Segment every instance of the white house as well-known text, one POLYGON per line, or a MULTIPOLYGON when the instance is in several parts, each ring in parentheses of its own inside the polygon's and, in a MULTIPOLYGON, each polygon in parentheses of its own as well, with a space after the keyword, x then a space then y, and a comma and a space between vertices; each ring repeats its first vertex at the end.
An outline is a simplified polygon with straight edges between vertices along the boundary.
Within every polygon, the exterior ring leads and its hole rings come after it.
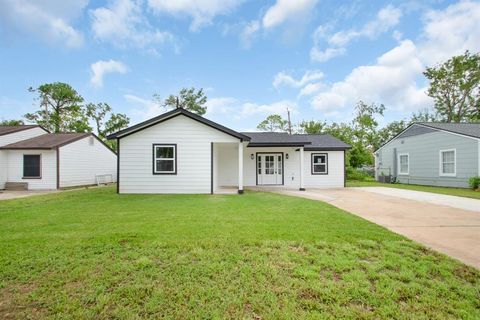
POLYGON ((44 189, 56 189, 75 186, 96 184, 98 180, 116 182, 116 166, 117 158, 115 153, 92 133, 78 133, 52 134, 39 126, 33 125, 24 126, 0 126, 0 189, 8 188, 37 190, 44 189))
POLYGON ((118 139, 118 193, 214 193, 225 187, 236 187, 241 194, 245 186, 281 186, 303 190, 307 188, 328 188, 343 187, 345 183, 345 152, 350 146, 329 135, 291 135, 284 133, 240 133, 192 113, 183 109, 176 109, 113 134, 108 139, 118 139))

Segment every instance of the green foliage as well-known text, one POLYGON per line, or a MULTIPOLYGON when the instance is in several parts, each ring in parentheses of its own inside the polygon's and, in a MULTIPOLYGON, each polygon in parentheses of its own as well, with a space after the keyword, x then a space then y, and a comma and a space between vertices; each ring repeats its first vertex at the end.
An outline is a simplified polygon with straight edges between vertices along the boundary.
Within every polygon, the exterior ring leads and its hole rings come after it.
POLYGON ((390 123, 378 131, 378 138, 380 142, 380 146, 387 142, 394 137, 407 128, 409 125, 406 120, 401 120, 399 121, 394 121, 390 123))
POLYGON ((2 120, 0 121, 0 125, 7 126, 15 126, 24 125, 24 121, 22 120, 17 120, 11 119, 13 120, 2 120))
POLYGON ((264 120, 259 124, 257 125, 257 129, 268 132, 287 132, 288 130, 288 120, 283 119, 280 115, 276 114, 271 114, 273 115, 270 115, 264 120))
POLYGON ((127 127, 129 123, 129 118, 124 114, 118 114, 112 112, 112 108, 106 103, 100 103, 96 104, 90 103, 86 105, 86 115, 94 121, 96 127, 97 135, 104 140, 105 140, 108 135, 115 132, 127 127))
POLYGON ((471 188, 475 190, 479 189, 480 185, 480 176, 474 176, 469 179, 469 184, 471 188))
POLYGON ((323 202, 273 194, 248 192, 242 196, 220 195, 117 195, 113 188, 93 188, 88 190, 72 191, 9 201, 0 201, 0 272, 1 314, 7 318, 30 319, 284 319, 478 319, 480 315, 478 305, 479 271, 422 246, 388 230, 323 202))
POLYGON ((347 173, 347 177, 348 181, 373 181, 373 179, 368 173, 364 172, 352 167, 348 166, 346 169, 347 173))
POLYGON ((410 123, 419 122, 435 122, 440 120, 439 116, 437 113, 433 113, 432 111, 427 108, 424 108, 412 114, 411 118, 410 123))
POLYGON ((326 124, 327 123, 318 121, 311 120, 309 121, 302 121, 299 125, 299 126, 301 133, 308 134, 321 134, 323 129, 326 125, 326 124))
POLYGON ((82 106, 83 97, 76 92, 71 86, 65 83, 56 82, 42 85, 35 89, 29 88, 30 92, 38 94, 37 100, 39 101, 40 110, 33 113, 27 113, 24 117, 28 120, 42 126, 46 129, 53 133, 66 132, 87 132, 92 130, 88 123, 88 119, 82 106))
POLYGON ((434 99, 435 108, 442 121, 449 122, 456 122, 478 120, 480 113, 480 53, 472 54, 467 50, 464 55, 455 56, 443 63, 435 67, 431 67, 427 68, 424 74, 430 81, 430 85, 427 94, 434 99))
POLYGON ((154 94, 154 100, 160 105, 168 109, 182 108, 202 116, 206 113, 207 109, 206 105, 207 99, 203 90, 203 89, 195 90, 197 89, 193 88, 182 88, 178 94, 179 95, 172 95, 168 96, 165 100, 162 100, 159 94, 154 94))

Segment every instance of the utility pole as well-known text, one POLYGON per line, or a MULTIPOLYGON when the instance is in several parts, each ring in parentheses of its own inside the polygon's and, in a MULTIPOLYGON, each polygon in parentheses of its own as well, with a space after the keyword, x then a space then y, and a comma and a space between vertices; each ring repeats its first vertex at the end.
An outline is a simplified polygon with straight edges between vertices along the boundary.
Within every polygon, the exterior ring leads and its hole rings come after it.
POLYGON ((288 129, 290 136, 292 133, 292 129, 291 125, 290 112, 287 106, 288 125, 288 129))

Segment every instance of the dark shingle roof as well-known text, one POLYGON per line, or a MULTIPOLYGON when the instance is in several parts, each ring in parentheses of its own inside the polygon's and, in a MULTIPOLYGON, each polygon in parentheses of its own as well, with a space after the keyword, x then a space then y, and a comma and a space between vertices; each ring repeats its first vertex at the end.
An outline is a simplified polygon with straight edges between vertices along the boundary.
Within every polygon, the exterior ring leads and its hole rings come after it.
POLYGON ((7 145, 0 147, 0 149, 52 149, 68 144, 86 137, 92 134, 88 133, 65 133, 51 134, 49 133, 32 138, 7 145))
POLYGON ((477 138, 480 138, 480 123, 440 123, 424 122, 418 124, 432 128, 433 128, 447 131, 460 134, 477 138))
POLYGON ((311 135, 303 134, 296 134, 290 135, 286 133, 266 132, 242 132, 251 138, 249 145, 249 147, 274 146, 304 146, 306 150, 336 150, 334 149, 342 150, 350 148, 350 146, 342 141, 330 135, 326 134, 311 135))
POLYGON ((37 127, 40 127, 37 125, 26 125, 12 126, 0 125, 0 135, 3 135, 21 131, 37 127))

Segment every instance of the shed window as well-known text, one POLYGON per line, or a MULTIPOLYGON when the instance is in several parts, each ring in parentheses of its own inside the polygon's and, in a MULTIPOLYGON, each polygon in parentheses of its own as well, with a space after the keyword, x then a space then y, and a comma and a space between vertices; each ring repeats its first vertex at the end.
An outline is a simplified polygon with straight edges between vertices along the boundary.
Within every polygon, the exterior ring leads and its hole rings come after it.
POLYGON ((314 153, 310 156, 312 157, 311 163, 312 161, 312 166, 311 171, 312 175, 315 174, 328 174, 328 157, 327 153, 314 153))
POLYGON ((39 155, 24 155, 23 158, 23 178, 40 178, 41 176, 41 156, 39 155))
POLYGON ((165 145, 155 144, 153 150, 153 168, 154 174, 176 174, 176 145, 165 145))
POLYGON ((456 174, 456 151, 454 150, 441 150, 440 153, 440 175, 447 176, 455 176, 456 174))
POLYGON ((409 175, 409 155, 407 154, 399 154, 399 174, 409 175))

